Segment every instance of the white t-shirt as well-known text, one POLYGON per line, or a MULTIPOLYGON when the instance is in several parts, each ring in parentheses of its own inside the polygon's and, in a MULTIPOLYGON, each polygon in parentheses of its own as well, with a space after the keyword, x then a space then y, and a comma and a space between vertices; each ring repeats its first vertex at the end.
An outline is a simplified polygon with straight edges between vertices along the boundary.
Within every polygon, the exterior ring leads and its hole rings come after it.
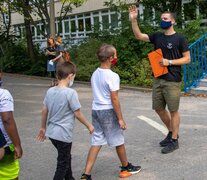
MULTIPOLYGON (((14 109, 13 98, 8 90, 2 89, 0 87, 0 112, 3 112, 14 111, 14 109)), ((5 129, 2 121, 2 117, 0 115, 0 127, 5 138, 7 142, 7 145, 4 146, 6 146, 10 145, 12 143, 11 140, 8 135, 5 129)))
POLYGON ((118 74, 114 72, 110 69, 107 69, 97 68, 95 72, 93 74, 91 78, 91 82, 93 97, 92 109, 95 110, 100 110, 113 109, 113 106, 111 100, 111 93, 112 91, 116 91, 120 89, 120 79, 118 74))

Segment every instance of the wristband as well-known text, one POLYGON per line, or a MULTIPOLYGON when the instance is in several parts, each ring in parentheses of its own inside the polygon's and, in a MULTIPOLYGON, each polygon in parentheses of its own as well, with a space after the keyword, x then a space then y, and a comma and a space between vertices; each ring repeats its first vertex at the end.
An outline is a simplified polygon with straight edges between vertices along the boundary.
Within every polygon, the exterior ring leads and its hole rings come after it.
POLYGON ((169 60, 169 66, 173 65, 172 64, 172 60, 169 60))

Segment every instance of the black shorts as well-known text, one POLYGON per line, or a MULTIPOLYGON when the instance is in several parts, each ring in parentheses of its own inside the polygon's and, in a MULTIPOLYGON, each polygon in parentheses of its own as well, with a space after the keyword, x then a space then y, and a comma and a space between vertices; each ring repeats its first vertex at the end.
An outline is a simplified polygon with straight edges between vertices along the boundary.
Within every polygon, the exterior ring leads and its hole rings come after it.
POLYGON ((6 146, 6 140, 0 128, 0 147, 4 147, 5 144, 6 146))

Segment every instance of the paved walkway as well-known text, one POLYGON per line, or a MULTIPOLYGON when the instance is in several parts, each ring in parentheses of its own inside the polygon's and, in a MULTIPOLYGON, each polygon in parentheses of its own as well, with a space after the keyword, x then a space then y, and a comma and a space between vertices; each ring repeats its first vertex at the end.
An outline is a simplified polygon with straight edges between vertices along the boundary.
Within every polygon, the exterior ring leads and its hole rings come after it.
MULTIPOLYGON (((181 97, 181 101, 180 110, 181 114, 180 139, 179 138, 180 148, 173 153, 164 155, 160 153, 161 148, 158 145, 159 141, 164 138, 166 132, 163 128, 162 124, 155 112, 151 110, 151 93, 132 90, 121 89, 120 94, 123 114, 127 123, 127 129, 125 133, 126 147, 129 161, 135 164, 140 164, 143 169, 139 174, 129 177, 128 180, 202 180, 206 179, 207 173, 206 169, 207 165, 207 104, 207 98, 197 97, 181 97), (148 123, 152 121, 154 125, 148 123)), ((40 116, 42 103, 44 95, 48 88, 50 83, 49 79, 29 77, 25 76, 5 74, 3 87, 7 88, 12 93, 15 100, 15 117, 21 138, 24 151, 24 155, 20 161, 21 167, 20 180, 51 180, 54 174, 56 163, 56 152, 50 141, 46 140, 44 143, 40 143, 35 140, 37 134, 40 126, 40 116)), ((93 180, 118 180, 118 173, 120 164, 114 149, 105 145, 99 155, 92 174, 93 180)), ((72 150, 72 162, 74 177, 79 179, 84 167, 89 147, 89 134, 83 125, 77 121, 75 126, 73 147, 72 150)), ((82 105, 82 111, 90 121, 91 116, 91 88, 87 85, 79 84, 75 82, 74 87, 77 91, 82 105)))

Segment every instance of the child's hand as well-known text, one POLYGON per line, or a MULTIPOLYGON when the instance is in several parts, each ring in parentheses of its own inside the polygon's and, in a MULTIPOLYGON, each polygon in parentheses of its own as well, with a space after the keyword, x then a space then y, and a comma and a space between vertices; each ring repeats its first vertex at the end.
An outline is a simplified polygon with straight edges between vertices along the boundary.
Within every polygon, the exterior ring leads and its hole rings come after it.
POLYGON ((37 140, 41 142, 42 142, 46 139, 45 132, 46 130, 43 128, 42 127, 39 131, 39 133, 37 137, 37 140))
POLYGON ((0 147, 0 161, 2 159, 5 153, 5 149, 2 147, 0 147))
POLYGON ((121 129, 125 130, 126 128, 126 124, 124 120, 122 119, 118 120, 118 121, 121 129))
POLYGON ((94 131, 94 128, 92 124, 91 123, 88 127, 88 129, 91 135, 94 131))
POLYGON ((21 146, 15 146, 15 150, 14 159, 18 159, 22 157, 23 151, 21 146))

